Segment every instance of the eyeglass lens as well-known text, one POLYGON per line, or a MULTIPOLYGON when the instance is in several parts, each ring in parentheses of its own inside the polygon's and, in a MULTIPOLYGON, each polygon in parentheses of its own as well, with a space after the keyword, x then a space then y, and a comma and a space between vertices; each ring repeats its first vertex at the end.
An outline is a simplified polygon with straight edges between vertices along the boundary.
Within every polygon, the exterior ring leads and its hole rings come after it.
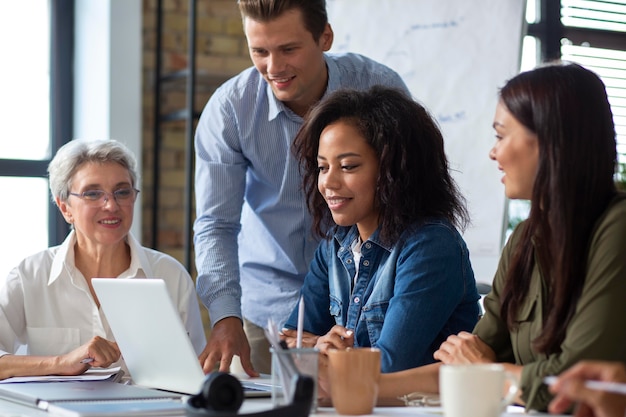
POLYGON ((139 191, 131 188, 126 188, 117 190, 111 193, 100 190, 89 190, 82 193, 69 193, 82 199, 88 204, 97 206, 106 204, 112 196, 117 204, 121 206, 128 206, 133 204, 139 191))

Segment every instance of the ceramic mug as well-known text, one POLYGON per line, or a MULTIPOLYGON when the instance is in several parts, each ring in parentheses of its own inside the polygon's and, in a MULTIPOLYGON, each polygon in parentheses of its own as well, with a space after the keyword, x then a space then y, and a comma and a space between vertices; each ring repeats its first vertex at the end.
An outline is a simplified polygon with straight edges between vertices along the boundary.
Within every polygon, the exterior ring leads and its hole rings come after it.
POLYGON ((504 366, 499 364, 472 364, 468 365, 441 365, 439 372, 439 384, 441 404, 446 417, 466 417, 470 416, 491 417, 499 417, 507 405, 512 403, 519 389, 519 385, 517 379, 505 370, 504 366))
POLYGON ((356 415, 371 414, 376 403, 378 391, 378 381, 380 377, 381 361, 381 354, 379 349, 373 348, 350 348, 343 350, 332 349, 328 351, 328 369, 330 389, 332 402, 338 414, 345 415, 356 415))

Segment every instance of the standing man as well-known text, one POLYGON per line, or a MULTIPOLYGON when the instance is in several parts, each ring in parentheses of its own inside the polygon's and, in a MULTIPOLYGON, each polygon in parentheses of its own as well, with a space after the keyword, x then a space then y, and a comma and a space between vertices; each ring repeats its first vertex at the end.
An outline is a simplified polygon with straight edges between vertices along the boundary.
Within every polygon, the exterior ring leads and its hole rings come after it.
POLYGON ((325 53, 332 45, 333 33, 327 19, 325 0, 238 0, 250 54, 254 66, 228 81, 214 93, 203 111, 195 136, 196 160, 196 183, 195 187, 197 218, 194 225, 197 274, 197 290, 210 315, 212 330, 208 343, 200 358, 207 373, 219 362, 219 371, 228 371, 233 355, 239 355, 244 370, 250 375, 270 372, 271 356, 263 331, 271 317, 280 327, 295 306, 301 286, 318 242, 312 238, 310 219, 302 189, 298 166, 290 147, 307 111, 326 94, 341 88, 365 89, 380 83, 408 91, 403 81, 394 71, 365 57, 354 54, 329 55, 325 53))

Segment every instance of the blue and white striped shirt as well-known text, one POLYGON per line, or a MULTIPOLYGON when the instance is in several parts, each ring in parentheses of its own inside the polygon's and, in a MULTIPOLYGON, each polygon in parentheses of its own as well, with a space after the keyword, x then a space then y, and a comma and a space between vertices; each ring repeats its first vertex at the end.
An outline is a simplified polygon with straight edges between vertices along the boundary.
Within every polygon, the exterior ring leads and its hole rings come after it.
MULTIPOLYGON (((286 320, 297 301, 299 291, 318 243, 311 235, 311 222, 302 190, 298 164, 291 152, 291 143, 304 120, 275 98, 270 87, 255 68, 251 67, 225 83, 214 93, 204 109, 195 133, 196 168, 195 187, 197 217, 194 227, 198 295, 209 310, 212 325, 228 316, 243 317, 264 328, 270 316, 279 326, 286 320)), ((398 74, 387 67, 358 54, 325 54, 328 71, 328 83, 325 95, 341 88, 365 89, 378 84, 408 90, 398 74)))

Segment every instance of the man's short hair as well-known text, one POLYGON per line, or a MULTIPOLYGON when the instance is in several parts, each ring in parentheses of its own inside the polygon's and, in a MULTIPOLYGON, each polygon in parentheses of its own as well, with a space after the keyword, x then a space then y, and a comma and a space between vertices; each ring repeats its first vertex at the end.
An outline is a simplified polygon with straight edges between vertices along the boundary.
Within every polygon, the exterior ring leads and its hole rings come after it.
POLYGON ((297 9, 301 11, 305 27, 312 35, 315 40, 319 40, 326 27, 328 20, 325 0, 238 0, 238 5, 243 19, 248 18, 261 22, 267 22, 277 18, 287 11, 297 9))

